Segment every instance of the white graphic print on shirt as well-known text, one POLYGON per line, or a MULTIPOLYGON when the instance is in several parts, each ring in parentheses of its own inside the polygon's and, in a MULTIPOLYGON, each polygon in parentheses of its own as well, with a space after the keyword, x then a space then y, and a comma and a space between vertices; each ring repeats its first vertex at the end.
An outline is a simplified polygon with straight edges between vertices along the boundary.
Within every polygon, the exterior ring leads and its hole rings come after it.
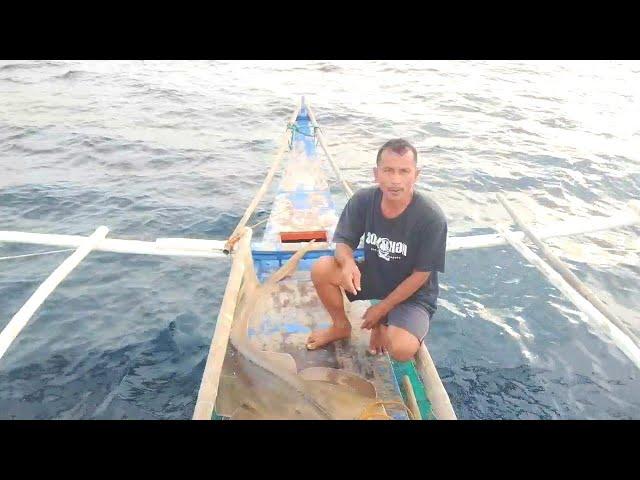
POLYGON ((379 257, 387 261, 394 259, 399 259, 403 257, 394 254, 401 254, 406 257, 407 255, 407 247, 406 243, 393 241, 386 238, 380 238, 374 233, 370 232, 366 232, 365 243, 372 246, 371 250, 377 253, 379 257))

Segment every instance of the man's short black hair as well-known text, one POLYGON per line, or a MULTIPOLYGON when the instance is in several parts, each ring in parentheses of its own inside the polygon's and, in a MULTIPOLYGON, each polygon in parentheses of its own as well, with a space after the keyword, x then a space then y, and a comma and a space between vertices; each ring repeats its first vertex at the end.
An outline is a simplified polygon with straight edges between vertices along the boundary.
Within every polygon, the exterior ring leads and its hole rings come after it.
POLYGON ((400 138, 398 139, 392 139, 386 142, 379 150, 377 154, 376 164, 379 165, 383 151, 389 149, 398 154, 401 155, 405 154, 407 150, 411 150, 413 152, 414 160, 417 165, 417 151, 413 145, 412 145, 406 140, 400 138))

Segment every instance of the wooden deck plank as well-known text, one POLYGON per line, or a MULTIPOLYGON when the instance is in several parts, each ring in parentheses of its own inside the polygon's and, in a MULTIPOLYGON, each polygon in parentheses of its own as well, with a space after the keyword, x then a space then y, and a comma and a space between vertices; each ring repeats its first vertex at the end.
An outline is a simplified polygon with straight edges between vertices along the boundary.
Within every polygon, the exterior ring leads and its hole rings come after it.
MULTIPOLYGON (((299 371, 309 367, 319 366, 342 369, 357 374, 373 383, 381 400, 402 402, 402 398, 394 376, 390 361, 387 356, 372 356, 367 353, 369 337, 369 332, 360 329, 361 318, 369 303, 361 301, 345 304, 348 315, 353 322, 352 339, 340 341, 318 350, 310 351, 306 348, 306 339, 313 329, 329 327, 330 318, 320 301, 307 272, 297 272, 296 278, 283 280, 270 298, 269 311, 250 328, 250 337, 256 341, 256 345, 263 350, 290 353, 295 360, 299 371)), ((403 408, 388 407, 388 413, 395 418, 408 418, 403 408)))

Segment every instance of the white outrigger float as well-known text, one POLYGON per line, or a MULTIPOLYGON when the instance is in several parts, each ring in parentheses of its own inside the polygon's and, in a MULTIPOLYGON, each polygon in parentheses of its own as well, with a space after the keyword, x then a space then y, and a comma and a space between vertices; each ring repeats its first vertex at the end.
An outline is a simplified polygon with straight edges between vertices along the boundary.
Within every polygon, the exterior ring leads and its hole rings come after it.
MULTIPOLYGON (((272 165, 261 187, 232 234, 225 240, 178 238, 160 238, 153 242, 106 238, 109 228, 102 226, 89 236, 42 234, 0 230, 0 241, 54 246, 77 249, 39 287, 0 333, 0 359, 45 300, 73 269, 92 251, 220 259, 231 258, 232 263, 193 415, 193 419, 256 418, 336 418, 455 419, 456 415, 427 348, 423 343, 413 362, 398 363, 385 356, 366 356, 366 341, 356 328, 350 341, 341 341, 317 351, 308 351, 304 342, 310 329, 329 322, 309 278, 311 263, 320 256, 333 254, 334 245, 331 241, 338 217, 327 184, 324 168, 329 165, 349 198, 353 193, 329 152, 312 110, 304 98, 291 116, 272 165), (285 166, 263 237, 260 241, 252 241, 252 231, 246 224, 269 187, 284 158, 285 166), (317 145, 324 151, 326 163, 318 156, 317 145), (267 376, 260 382, 255 379, 258 371, 267 376), (277 389, 291 392, 287 396, 277 389)), ((565 221, 544 226, 529 227, 522 222, 507 200, 501 194, 497 196, 521 231, 497 227, 497 233, 448 238, 447 251, 482 248, 510 244, 562 292, 640 369, 640 340, 550 252, 542 239, 620 228, 640 223, 640 209, 637 203, 630 203, 628 211, 610 217, 565 221), (523 243, 530 239, 548 260, 544 260, 523 243)), ((366 302, 353 302, 348 313, 355 318, 367 307, 366 302)))

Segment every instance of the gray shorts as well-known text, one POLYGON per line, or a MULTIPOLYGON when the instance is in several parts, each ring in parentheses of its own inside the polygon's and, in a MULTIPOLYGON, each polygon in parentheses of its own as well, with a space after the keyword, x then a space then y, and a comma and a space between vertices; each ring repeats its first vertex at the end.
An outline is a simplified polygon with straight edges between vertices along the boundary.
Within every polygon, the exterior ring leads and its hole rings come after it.
MULTIPOLYGON (((392 325, 403 329, 411 333, 422 343, 428 332, 430 324, 431 314, 427 308, 420 304, 411 300, 407 300, 393 308, 381 321, 384 325, 392 325)), ((345 291, 345 293, 350 302, 358 300, 379 300, 373 291, 374 289, 368 286, 363 274, 361 280, 361 290, 355 295, 345 291)), ((362 270, 362 265, 358 263, 358 267, 362 270)))
POLYGON ((386 325, 392 325, 406 330, 415 336, 422 343, 428 332, 430 324, 430 314, 428 310, 419 304, 414 302, 405 302, 398 305, 393 309, 389 313, 381 322, 386 325))

